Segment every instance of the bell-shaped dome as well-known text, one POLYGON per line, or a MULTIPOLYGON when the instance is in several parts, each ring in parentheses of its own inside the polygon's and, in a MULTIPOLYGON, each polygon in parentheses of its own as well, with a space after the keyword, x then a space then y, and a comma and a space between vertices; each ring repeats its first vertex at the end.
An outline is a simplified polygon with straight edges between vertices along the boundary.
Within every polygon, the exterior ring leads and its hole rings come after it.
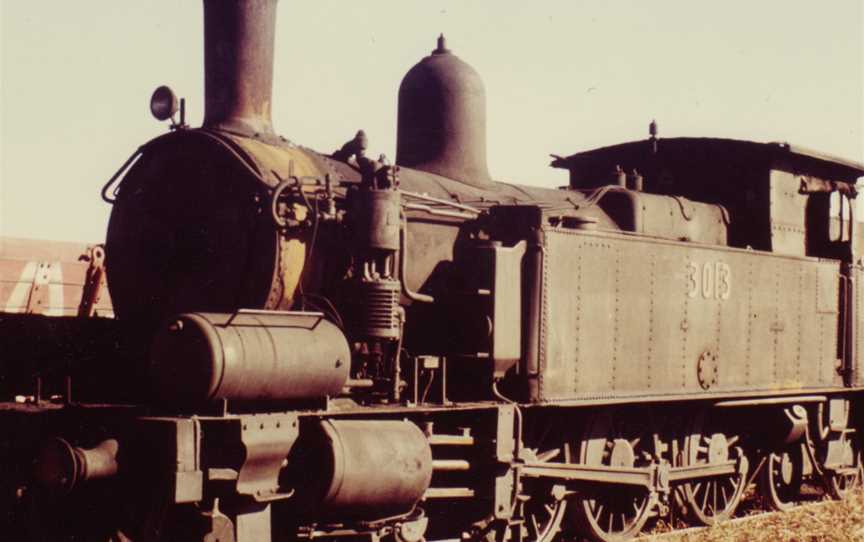
POLYGON ((438 38, 438 47, 408 71, 400 85, 398 103, 397 164, 444 176, 474 186, 488 186, 491 182, 486 159, 486 106, 484 85, 477 71, 447 50, 443 35, 438 38))

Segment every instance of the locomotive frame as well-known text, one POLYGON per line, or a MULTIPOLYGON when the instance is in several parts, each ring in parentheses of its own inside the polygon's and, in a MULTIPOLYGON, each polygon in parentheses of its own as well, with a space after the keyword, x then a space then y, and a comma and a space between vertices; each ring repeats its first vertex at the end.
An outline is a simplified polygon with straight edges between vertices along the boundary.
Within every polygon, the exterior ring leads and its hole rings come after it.
POLYGON ((102 196, 114 205, 106 246, 106 271, 116 320, 93 318, 102 264, 90 266, 78 318, 4 313, 0 333, 9 361, 2 366, 0 526, 16 540, 232 540, 240 542, 311 538, 519 540, 550 542, 560 536, 612 541, 633 537, 658 516, 682 515, 690 522, 710 525, 730 518, 755 477, 767 508, 785 510, 795 505, 802 480, 817 482, 840 498, 864 484, 864 381, 859 348, 864 325, 855 183, 864 166, 786 145, 710 139, 659 139, 653 126, 650 139, 558 158, 552 164, 570 170, 570 187, 550 190, 494 182, 485 163, 485 104, 480 77, 439 39, 437 48, 409 72, 401 85, 397 164, 367 158, 368 138, 362 132, 327 156, 277 137, 269 118, 276 0, 205 0, 206 113, 202 128, 188 128, 172 92, 162 86, 153 96, 153 115, 172 122, 171 132, 141 146, 106 185, 102 196))

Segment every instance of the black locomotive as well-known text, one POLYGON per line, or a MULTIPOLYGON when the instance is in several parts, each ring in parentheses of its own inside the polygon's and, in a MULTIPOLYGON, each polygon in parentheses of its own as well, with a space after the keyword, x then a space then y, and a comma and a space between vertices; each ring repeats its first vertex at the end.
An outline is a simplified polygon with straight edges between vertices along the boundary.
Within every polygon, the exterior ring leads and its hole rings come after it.
POLYGON ((188 128, 170 89, 156 89, 151 104, 154 116, 171 122, 170 132, 141 146, 102 191, 113 207, 105 248, 107 278, 116 319, 3 315, 0 330, 6 360, 0 385, 0 538, 19 540, 181 540, 257 542, 316 538, 550 540, 560 536, 610 541, 634 537, 654 518, 675 514, 702 525, 731 518, 753 479, 768 508, 794 507, 805 480, 840 498, 863 483, 864 373, 859 346, 864 330, 855 182, 864 166, 782 144, 710 139, 650 139, 556 158, 552 165, 570 170, 570 187, 552 190, 495 182, 486 167, 484 89, 477 73, 447 49, 444 39, 404 77, 400 89, 396 164, 367 156, 367 136, 361 132, 329 156, 276 136, 270 118, 276 0, 204 0, 206 110, 202 128, 188 128))

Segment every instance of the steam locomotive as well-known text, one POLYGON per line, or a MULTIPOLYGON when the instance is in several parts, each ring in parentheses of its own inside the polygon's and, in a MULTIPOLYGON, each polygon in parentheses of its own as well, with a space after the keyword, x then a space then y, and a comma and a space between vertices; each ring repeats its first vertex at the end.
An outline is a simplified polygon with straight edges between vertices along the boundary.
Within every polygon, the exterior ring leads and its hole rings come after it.
POLYGON ((205 0, 205 117, 201 128, 186 126, 183 105, 166 86, 153 93, 151 111, 172 129, 137 149, 102 191, 113 207, 105 247, 105 272, 116 319, 5 314, 0 321, 0 466, 0 530, 15 540, 182 540, 254 542, 307 539, 551 541, 559 537, 611 541, 634 537, 657 518, 675 515, 695 524, 714 524, 732 516, 753 480, 766 507, 783 511, 797 504, 805 480, 840 498, 864 483, 864 373, 860 349, 864 328, 860 227, 854 216, 855 183, 864 166, 784 144, 696 138, 648 139, 555 158, 552 166, 570 170, 569 187, 546 189, 495 182, 486 165, 484 89, 478 74, 449 50, 444 40, 406 74, 399 90, 396 164, 367 156, 368 140, 362 131, 329 156, 278 137, 270 120, 276 0, 205 0))

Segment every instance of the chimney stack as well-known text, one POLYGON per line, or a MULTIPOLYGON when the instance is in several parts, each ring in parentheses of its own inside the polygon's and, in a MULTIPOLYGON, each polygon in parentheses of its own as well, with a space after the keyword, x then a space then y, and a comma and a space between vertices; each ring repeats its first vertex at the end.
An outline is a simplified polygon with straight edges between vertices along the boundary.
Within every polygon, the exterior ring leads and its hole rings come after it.
POLYGON ((275 26, 277 0, 204 0, 205 102, 204 127, 222 129, 246 135, 273 135, 271 111, 275 26))

